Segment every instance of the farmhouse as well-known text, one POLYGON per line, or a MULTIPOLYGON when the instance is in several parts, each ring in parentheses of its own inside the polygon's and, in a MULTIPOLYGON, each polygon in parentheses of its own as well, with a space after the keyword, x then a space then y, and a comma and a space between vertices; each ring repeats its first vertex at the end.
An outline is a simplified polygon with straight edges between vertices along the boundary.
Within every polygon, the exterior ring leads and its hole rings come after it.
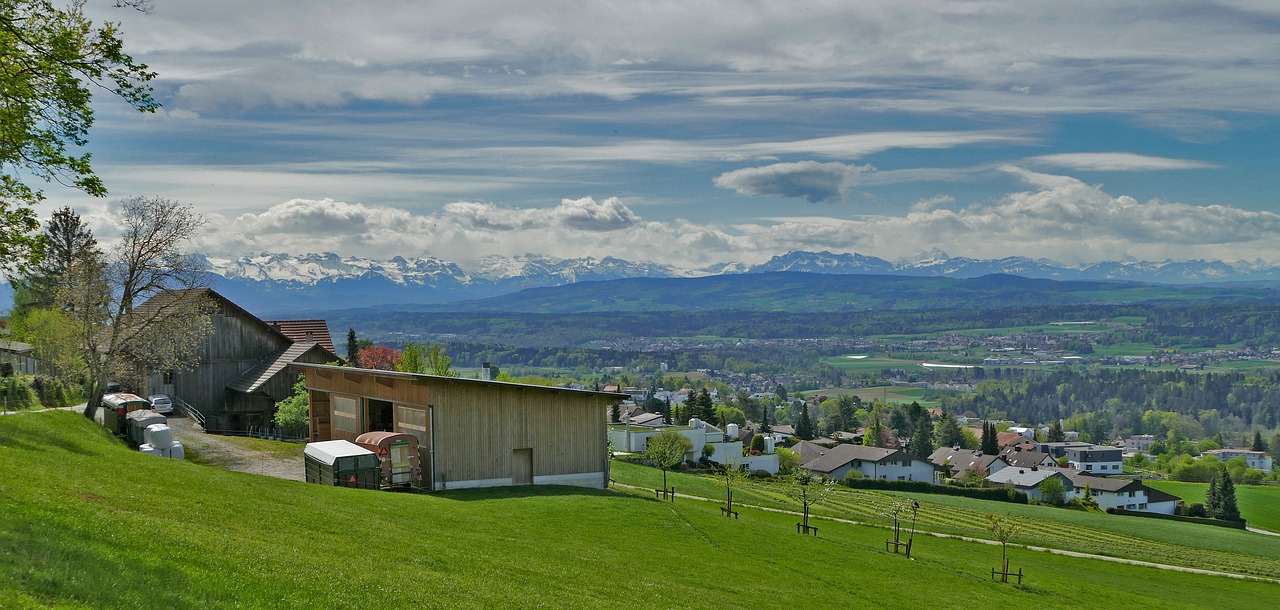
POLYGON ((350 440, 368 431, 405 432, 418 438, 423 487, 432 490, 535 484, 559 484, 604 488, 607 482, 606 408, 627 398, 624 394, 325 365, 294 363, 289 368, 304 375, 310 403, 309 433, 312 441, 350 440))
POLYGON ((196 367, 188 369, 145 370, 141 376, 143 387, 137 388, 139 395, 166 394, 188 405, 202 418, 205 429, 210 432, 239 431, 270 424, 277 403, 290 395, 298 374, 285 369, 287 365, 295 362, 320 363, 335 361, 339 358, 325 345, 332 345, 325 323, 305 323, 295 339, 281 329, 297 329, 288 322, 266 323, 210 288, 163 292, 155 296, 140 307, 164 309, 169 301, 206 298, 213 304, 212 330, 200 348, 196 367))
POLYGON ((986 454, 976 451, 954 447, 941 447, 933 452, 927 460, 934 465, 946 470, 946 476, 953 478, 964 476, 968 471, 973 471, 984 477, 1009 466, 1008 462, 998 454, 986 454))

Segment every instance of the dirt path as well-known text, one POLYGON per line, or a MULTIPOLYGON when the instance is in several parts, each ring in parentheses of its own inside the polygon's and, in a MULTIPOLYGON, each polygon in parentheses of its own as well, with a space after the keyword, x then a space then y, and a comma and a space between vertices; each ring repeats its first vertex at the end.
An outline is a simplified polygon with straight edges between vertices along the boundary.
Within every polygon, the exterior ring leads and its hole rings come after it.
POLYGON ((176 440, 182 443, 185 450, 198 457, 201 463, 230 470, 298 481, 304 481, 304 461, 302 457, 292 458, 283 458, 267 452, 257 451, 237 445, 234 438, 205 433, 196 427, 190 418, 169 416, 168 423, 176 440))

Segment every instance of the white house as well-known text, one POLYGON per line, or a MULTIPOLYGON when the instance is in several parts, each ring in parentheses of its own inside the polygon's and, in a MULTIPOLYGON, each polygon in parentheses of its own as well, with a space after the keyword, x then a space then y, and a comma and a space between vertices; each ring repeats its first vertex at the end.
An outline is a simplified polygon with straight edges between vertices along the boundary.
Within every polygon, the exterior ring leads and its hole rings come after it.
POLYGON ((1117 447, 1089 445, 1078 447, 1068 447, 1065 451, 1068 463, 1072 468, 1089 473, 1100 474, 1120 474, 1123 469, 1123 450, 1117 447))
POLYGON ((946 470, 945 476, 955 478, 963 476, 967 472, 973 470, 984 476, 1010 466, 1008 462, 998 454, 983 454, 977 451, 953 447, 943 447, 936 450, 929 456, 928 461, 938 467, 946 470))
MULTIPOLYGON (((730 434, 695 418, 691 420, 689 426, 670 426, 659 428, 614 424, 609 427, 608 436, 616 450, 637 453, 646 452, 648 439, 665 429, 680 433, 691 441, 692 449, 686 453, 685 460, 696 461, 704 455, 705 447, 711 446, 713 451, 707 459, 718 464, 735 463, 751 471, 764 470, 772 474, 778 474, 780 465, 778 456, 773 451, 773 442, 766 440, 766 452, 753 456, 743 455, 744 445, 736 436, 736 430, 730 430, 730 434)), ((737 428, 733 423, 730 427, 737 428)))
POLYGON ((857 470, 867 478, 893 480, 909 480, 934 482, 937 469, 932 463, 910 455, 901 450, 858 445, 840 444, 823 452, 821 456, 802 465, 806 469, 831 479, 843 479, 850 470, 857 470))
POLYGON ((1260 470, 1266 474, 1270 474, 1273 467, 1273 459, 1265 453, 1261 451, 1252 451, 1244 449, 1218 449, 1205 451, 1201 455, 1215 455, 1220 461, 1224 462, 1238 457, 1244 459, 1248 468, 1252 468, 1260 470))
POLYGON ((1063 473, 1060 469, 1052 468, 1033 467, 1029 468, 1009 467, 988 475, 987 480, 995 484, 1012 488, 1027 495, 1029 499, 1038 500, 1042 498, 1040 486, 1047 478, 1059 478, 1065 492, 1064 500, 1069 500, 1076 491, 1070 477, 1063 473))

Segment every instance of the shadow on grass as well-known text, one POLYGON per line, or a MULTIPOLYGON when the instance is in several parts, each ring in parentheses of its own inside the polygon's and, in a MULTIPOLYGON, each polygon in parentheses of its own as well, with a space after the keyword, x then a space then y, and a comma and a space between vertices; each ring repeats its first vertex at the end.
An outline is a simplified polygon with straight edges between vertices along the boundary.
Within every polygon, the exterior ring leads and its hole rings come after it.
POLYGON ((536 497, 573 496, 613 496, 618 494, 608 490, 559 485, 526 485, 522 486, 508 486, 473 489, 426 492, 431 496, 449 500, 468 501, 476 501, 536 497))

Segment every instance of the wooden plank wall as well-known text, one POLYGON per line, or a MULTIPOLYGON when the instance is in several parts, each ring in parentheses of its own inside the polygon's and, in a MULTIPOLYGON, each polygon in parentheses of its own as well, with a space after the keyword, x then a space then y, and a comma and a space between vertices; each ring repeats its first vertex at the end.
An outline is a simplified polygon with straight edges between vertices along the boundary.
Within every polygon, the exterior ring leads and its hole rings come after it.
POLYGON ((425 409, 429 403, 434 409, 435 464, 430 464, 435 482, 510 479, 513 475, 513 451, 532 448, 533 476, 560 475, 603 471, 606 450, 605 425, 608 397, 539 387, 430 378, 379 378, 372 374, 325 369, 308 371, 307 386, 312 390, 391 401, 394 405, 425 409))

